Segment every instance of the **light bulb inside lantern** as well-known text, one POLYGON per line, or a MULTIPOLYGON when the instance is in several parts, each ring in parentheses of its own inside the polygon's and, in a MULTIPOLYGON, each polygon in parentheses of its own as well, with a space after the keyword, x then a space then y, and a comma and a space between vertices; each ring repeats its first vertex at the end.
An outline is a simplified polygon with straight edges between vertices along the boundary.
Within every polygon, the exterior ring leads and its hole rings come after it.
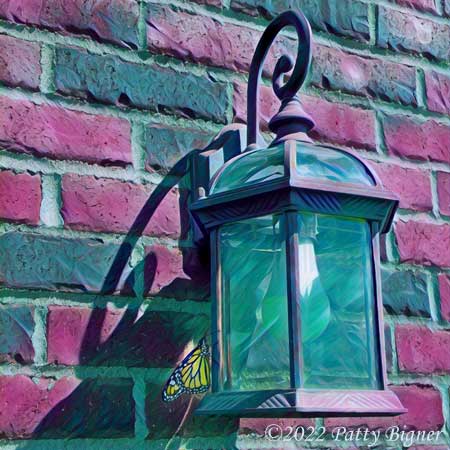
POLYGON ((317 216, 307 214, 300 216, 300 225, 298 251, 299 253, 299 281, 300 303, 302 322, 301 328, 302 332, 302 342, 306 343, 314 340, 321 336, 329 324, 331 315, 330 302, 327 294, 321 282, 319 273, 315 248, 315 239, 318 233, 317 226, 317 216))

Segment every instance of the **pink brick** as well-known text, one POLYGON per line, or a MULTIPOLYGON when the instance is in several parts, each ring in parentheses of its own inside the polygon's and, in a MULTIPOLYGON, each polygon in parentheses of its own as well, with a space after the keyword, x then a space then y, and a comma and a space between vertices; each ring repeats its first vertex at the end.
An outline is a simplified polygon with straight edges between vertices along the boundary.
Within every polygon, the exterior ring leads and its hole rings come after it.
POLYGON ((445 114, 450 114, 450 77, 433 71, 429 72, 426 72, 425 77, 426 87, 427 105, 429 110, 445 114))
POLYGON ((450 215, 450 173, 444 172, 437 172, 437 189, 438 193, 439 209, 441 213, 445 215, 450 215))
POLYGON ((432 210, 431 184, 429 173, 425 171, 407 168, 403 168, 395 165, 379 164, 372 164, 373 168, 379 176, 384 187, 398 195, 401 208, 417 210, 418 211, 428 211, 432 210))
POLYGON ((98 347, 109 339, 126 310, 112 309, 104 309, 74 308, 59 306, 50 306, 47 321, 47 339, 48 343, 47 358, 49 363, 67 365, 78 365, 84 362, 85 350, 94 344, 98 347))
POLYGON ((180 363, 186 352, 186 347, 194 340, 199 340, 209 327, 209 319, 206 314, 177 312, 175 318, 172 311, 156 311, 149 309, 137 309, 137 307, 112 308, 95 308, 50 306, 47 324, 48 362, 52 364, 67 365, 139 367, 172 367, 180 363))
POLYGON ((450 346, 450 331, 446 331, 438 330, 434 331, 424 326, 404 325, 398 325, 395 332, 399 365, 400 371, 429 374, 436 373, 450 373, 450 354, 447 350, 450 346))
POLYGON ((404 430, 418 430, 423 431, 440 430, 444 423, 441 397, 439 391, 430 386, 404 385, 406 386, 392 386, 390 387, 397 395, 408 412, 399 416, 393 417, 367 418, 369 417, 341 418, 333 418, 325 419, 325 426, 329 431, 338 426, 342 426, 352 429, 360 427, 384 430, 392 426, 397 426, 404 430))
POLYGON ((436 2, 440 0, 389 0, 392 2, 402 6, 410 7, 417 10, 422 11, 426 11, 431 12, 437 14, 438 12, 436 2))
POLYGON ((347 105, 334 102, 330 102, 317 97, 302 96, 305 110, 314 119, 316 126, 310 134, 315 138, 340 145, 374 150, 376 145, 375 136, 375 117, 373 111, 364 110, 347 105))
MULTIPOLYGON (((305 110, 314 119, 316 126, 310 133, 312 137, 322 141, 353 147, 364 148, 371 150, 375 149, 375 119, 373 111, 369 111, 342 104, 327 101, 321 98, 301 95, 301 99, 305 110)), ((280 103, 270 87, 262 87, 260 93, 260 113, 261 129, 265 130, 269 121, 278 110, 280 103)), ((247 118, 246 111, 246 86, 235 82, 233 99, 234 121, 245 123, 247 118)))
POLYGON ((0 140, 3 148, 15 151, 29 153, 59 159, 73 159, 89 162, 123 164, 131 163, 130 124, 126 120, 98 115, 93 115, 65 109, 58 106, 46 104, 38 105, 25 100, 15 100, 5 97, 0 97, 0 140))
POLYGON ((450 225, 445 224, 441 225, 411 221, 405 222, 400 220, 395 227, 395 232, 401 261, 411 263, 426 265, 434 265, 444 267, 450 267, 450 253, 448 250, 450 247, 450 225))
POLYGON ((39 86, 39 80, 41 72, 40 61, 40 46, 35 43, 25 41, 4 35, 0 35, 0 81, 5 84, 11 86, 18 86, 30 89, 37 89, 39 86))
MULTIPOLYGON (((183 59, 189 59, 199 63, 217 66, 239 71, 248 71, 251 59, 260 37, 261 33, 248 27, 221 22, 211 17, 195 15, 191 13, 176 11, 168 6, 151 3, 149 7, 149 13, 147 19, 147 45, 151 51, 171 55, 183 59)), ((271 73, 277 59, 288 44, 286 39, 278 39, 271 48, 268 55, 265 70, 271 73)), ((295 43, 292 41, 292 49, 295 43)))
POLYGON ((349 53, 339 49, 315 44, 313 50, 313 60, 311 72, 310 83, 323 89, 343 91, 351 94, 369 97, 373 97, 404 104, 417 106, 416 89, 416 75, 413 67, 403 65, 387 61, 349 53))
POLYGON ((11 171, 0 171, 0 218, 7 220, 37 225, 39 221, 41 197, 41 181, 39 175, 33 175, 26 173, 17 174, 11 171))
POLYGON ((182 251, 177 249, 170 249, 161 245, 153 245, 146 248, 145 278, 146 294, 168 297, 199 299, 207 298, 209 294, 209 267, 207 263, 201 260, 197 251, 193 249, 186 248, 182 251))
POLYGON ((151 253, 155 255, 156 266, 153 269, 154 275, 152 285, 149 294, 158 294, 163 289, 171 284, 174 280, 179 279, 189 280, 189 276, 183 272, 183 260, 181 252, 177 250, 172 250, 160 245, 155 245, 146 248, 146 254, 151 253))
POLYGON ((387 146, 389 153, 397 156, 420 160, 427 160, 450 163, 450 127, 440 124, 433 120, 429 120, 422 123, 416 122, 409 117, 397 116, 390 116, 385 118, 384 123, 384 132, 387 146))
POLYGON ((74 34, 84 34, 125 46, 131 45, 137 48, 138 40, 137 26, 139 11, 139 7, 137 2, 133 0, 110 0, 106 1, 66 0, 0 0, 0 16, 12 22, 28 24, 74 34))
MULTIPOLYGON (((268 124, 270 120, 277 112, 280 106, 280 102, 273 93, 272 88, 265 86, 260 86, 260 98, 259 102, 260 110, 259 116, 260 120, 260 129, 266 131, 268 130, 268 124)), ((247 86, 246 84, 235 82, 234 86, 233 103, 234 121, 241 123, 246 123, 247 119, 247 86)))
POLYGON ((137 234, 158 235, 175 236, 180 235, 180 219, 179 196, 177 190, 171 189, 158 205, 157 201, 146 204, 155 186, 146 186, 115 180, 69 174, 63 177, 62 186, 62 213, 66 227, 71 228, 85 230, 121 232, 126 233, 131 231, 137 234), (141 214, 140 225, 134 223, 141 214), (155 206, 154 214, 149 215, 155 206))
POLYGON ((444 274, 440 274, 439 277, 440 304, 440 309, 442 318, 447 321, 450 321, 450 276, 444 274))
POLYGON ((80 381, 74 378, 63 378, 55 382, 50 379, 41 379, 36 382, 24 375, 17 375, 15 376, 6 376, 0 377, 0 436, 17 439, 22 438, 30 438, 35 430, 41 422, 52 410, 60 402, 69 396, 79 385, 80 381))
POLYGON ((377 45, 383 48, 388 48, 397 52, 409 52, 425 56, 431 59, 438 59, 446 62, 450 56, 450 49, 448 45, 450 37, 450 26, 446 23, 440 22, 421 16, 414 15, 411 11, 399 11, 379 5, 378 12, 378 22, 377 45))

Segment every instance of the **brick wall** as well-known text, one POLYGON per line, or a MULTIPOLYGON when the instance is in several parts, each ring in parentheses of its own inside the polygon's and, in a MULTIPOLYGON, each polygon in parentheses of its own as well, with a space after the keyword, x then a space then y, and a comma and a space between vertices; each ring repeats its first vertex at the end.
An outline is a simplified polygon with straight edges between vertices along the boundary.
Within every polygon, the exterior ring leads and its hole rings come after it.
MULTIPOLYGON (((194 247, 186 213, 189 183, 182 163, 175 165, 184 155, 206 143, 226 123, 245 120, 245 87, 250 59, 260 35, 270 18, 293 4, 304 9, 314 30, 314 65, 302 99, 318 124, 311 136, 318 141, 354 148, 376 168, 386 186, 402 198, 394 227, 383 244, 383 273, 389 379, 410 413, 394 419, 327 419, 279 421, 282 426, 296 424, 325 426, 328 431, 338 424, 383 429, 395 423, 406 430, 445 430, 442 439, 433 446, 416 445, 416 450, 448 448, 450 365, 450 6, 449 0, 211 0, 160 2, 125 0, 1 0, 0 5, 0 284, 0 448, 55 449, 214 448, 286 448, 294 443, 268 442, 262 437, 267 421, 200 418, 190 415, 197 401, 188 399, 166 405, 159 400, 162 385, 189 345, 208 329, 210 313, 207 258, 194 247)), ((296 47, 289 34, 279 39, 269 55, 267 74, 282 50, 296 47)), ((263 90, 263 125, 278 106, 268 87, 263 90)), ((401 443, 385 443, 380 448, 401 449, 401 443)), ((328 434, 323 448, 336 446, 328 434)))

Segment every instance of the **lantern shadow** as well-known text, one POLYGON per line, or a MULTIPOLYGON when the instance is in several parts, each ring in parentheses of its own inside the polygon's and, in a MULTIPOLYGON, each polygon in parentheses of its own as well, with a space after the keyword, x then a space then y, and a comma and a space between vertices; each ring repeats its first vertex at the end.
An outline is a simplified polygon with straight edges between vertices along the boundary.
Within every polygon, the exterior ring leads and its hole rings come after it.
MULTIPOLYGON (((187 396, 170 404, 161 402, 161 393, 166 380, 175 366, 179 363, 190 344, 198 342, 209 328, 209 314, 199 313, 192 308, 192 312, 183 312, 183 307, 175 307, 174 311, 149 307, 149 302, 144 302, 145 296, 156 294, 160 301, 169 296, 172 305, 176 299, 188 298, 207 302, 209 295, 209 254, 180 246, 180 253, 173 256, 162 246, 149 249, 143 258, 128 275, 124 276, 134 247, 166 195, 187 176, 195 150, 183 157, 169 172, 148 198, 122 242, 105 277, 95 302, 103 305, 94 307, 86 323, 78 357, 79 365, 73 368, 76 384, 65 391, 61 380, 57 380, 49 391, 63 391, 61 398, 32 430, 31 437, 37 439, 108 438, 133 438, 136 418, 135 400, 144 403, 146 426, 150 431, 148 438, 157 437, 170 440, 177 435, 187 435, 183 426, 187 420, 190 435, 195 435, 199 431, 213 429, 207 425, 211 420, 200 418, 190 419, 194 409, 187 396), (102 297, 106 296, 114 302, 117 293, 133 299, 124 306, 119 306, 121 295, 117 296, 118 302, 113 308, 106 308, 102 297), (177 264, 182 276, 176 272, 172 278, 155 286, 172 264, 177 264), (138 393, 132 377, 139 378, 143 392, 138 393), (155 428, 164 430, 163 434, 151 433, 155 428), (152 370, 155 377, 146 374, 145 369, 152 370), (178 414, 171 414, 175 408, 178 414)), ((189 223, 187 204, 188 189, 180 194, 181 240, 188 235, 189 223)), ((223 419, 220 426, 215 428, 219 436, 223 434, 223 419)))

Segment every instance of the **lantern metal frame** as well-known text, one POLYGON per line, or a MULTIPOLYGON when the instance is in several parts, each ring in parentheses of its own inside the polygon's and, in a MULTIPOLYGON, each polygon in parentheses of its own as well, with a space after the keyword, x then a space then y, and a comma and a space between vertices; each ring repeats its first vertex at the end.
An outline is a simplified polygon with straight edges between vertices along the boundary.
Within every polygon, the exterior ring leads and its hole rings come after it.
POLYGON ((349 183, 312 179, 299 176, 297 169, 296 147, 299 140, 311 142, 305 133, 314 126, 313 120, 304 112, 296 95, 306 77, 311 61, 311 31, 308 21, 300 11, 289 10, 273 20, 262 35, 251 64, 248 88, 248 108, 247 147, 243 152, 239 151, 200 187, 200 195, 189 209, 204 235, 210 236, 212 308, 212 393, 205 395, 195 414, 219 415, 235 415, 243 417, 270 417, 367 416, 396 415, 406 412, 396 395, 388 389, 384 343, 383 308, 381 286, 379 235, 389 230, 398 204, 398 198, 383 188, 377 176, 356 153, 346 150, 335 149, 358 159, 374 182, 373 186, 361 186, 349 183), (301 344, 299 339, 301 326, 299 279, 299 257, 297 249, 299 237, 296 215, 299 211, 319 213, 366 219, 370 224, 372 243, 372 270, 375 307, 376 341, 378 351, 381 389, 375 390, 305 389, 301 387, 301 344), (224 224, 272 213, 285 213, 287 228, 286 255, 288 284, 287 295, 289 322, 290 372, 291 388, 256 391, 224 391, 224 355, 229 353, 225 347, 222 325, 223 303, 219 229, 224 224), (259 85, 264 61, 270 47, 278 33, 286 26, 294 26, 298 36, 298 50, 295 65, 289 57, 283 55, 276 64, 273 77, 273 88, 281 103, 280 112, 269 122, 270 129, 277 135, 271 145, 284 145, 284 177, 242 186, 224 192, 210 193, 210 188, 223 173, 227 166, 250 152, 258 151, 256 144, 259 128, 259 85), (286 84, 282 85, 283 74, 294 69, 286 84))

